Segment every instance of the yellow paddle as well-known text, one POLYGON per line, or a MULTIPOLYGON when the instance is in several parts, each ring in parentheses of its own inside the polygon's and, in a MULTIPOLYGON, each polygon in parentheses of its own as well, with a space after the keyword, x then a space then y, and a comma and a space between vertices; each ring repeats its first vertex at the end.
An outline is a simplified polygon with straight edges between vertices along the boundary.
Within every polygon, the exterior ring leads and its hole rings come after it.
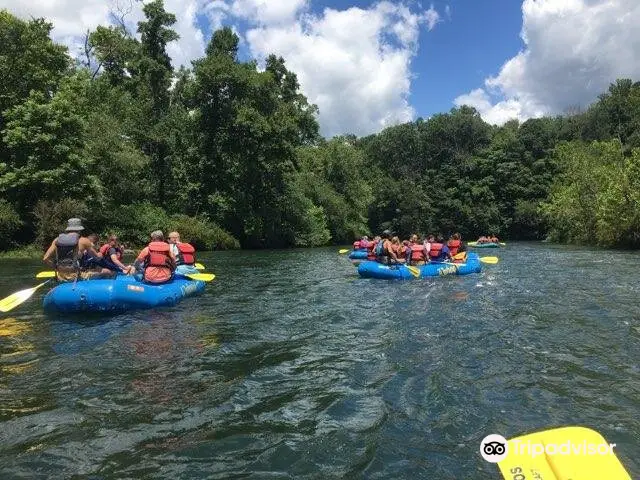
POLYGON ((18 306, 30 298, 33 294, 38 289, 49 282, 49 280, 48 280, 38 285, 37 286, 19 291, 1 300, 0 301, 0 312, 7 312, 18 306))
POLYGON ((562 427, 522 436, 508 440, 506 457, 497 463, 504 478, 509 480, 520 479, 588 480, 631 480, 631 477, 615 454, 615 448, 611 447, 601 434, 591 429, 583 427, 562 427))
MULTIPOLYGON (((479 258, 482 263, 491 264, 496 264, 499 262, 499 258, 494 256, 486 256, 484 257, 479 257, 479 258)), ((461 252, 453 256, 454 261, 455 260, 465 260, 466 258, 466 252, 461 252)), ((460 265, 462 264, 457 264, 460 265)))
POLYGON ((55 278, 56 274, 55 275, 55 271, 41 271, 43 272, 39 272, 36 276, 36 278, 40 279, 43 278, 55 278))
POLYGON ((409 266, 405 265, 405 266, 415 278, 419 278, 421 273, 421 270, 417 267, 413 266, 409 266))
POLYGON ((190 274, 182 275, 190 279, 194 280, 198 280, 202 281, 207 282, 211 281, 215 279, 215 274, 205 273, 199 273, 195 274, 190 274))
POLYGON ((499 258, 497 257, 485 256, 487 257, 479 257, 479 258, 482 263, 491 264, 497 264, 499 260, 499 258))
POLYGON ((340 254, 344 254, 350 251, 349 249, 341 249, 337 252, 340 254))
POLYGON ((205 270, 205 266, 203 264, 199 263, 195 263, 195 265, 194 265, 196 269, 201 270, 205 270))

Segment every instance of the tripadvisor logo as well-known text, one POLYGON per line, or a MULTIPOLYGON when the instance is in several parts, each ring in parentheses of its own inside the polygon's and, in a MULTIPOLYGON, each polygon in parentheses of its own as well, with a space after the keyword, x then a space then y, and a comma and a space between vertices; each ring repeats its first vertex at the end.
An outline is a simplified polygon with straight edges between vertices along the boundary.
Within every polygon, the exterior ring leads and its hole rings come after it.
POLYGON ((480 448, 480 452, 482 456, 487 462, 494 463, 498 463, 506 458, 508 451, 508 442, 504 437, 498 434, 489 434, 481 441, 480 448))
MULTIPOLYGON (((599 444, 588 442, 584 439, 581 443, 576 443, 570 440, 559 443, 548 442, 543 443, 539 441, 536 442, 529 440, 514 439, 511 441, 512 453, 518 456, 526 456, 532 458, 543 455, 553 456, 556 455, 573 455, 577 456, 590 455, 608 455, 612 454, 616 444, 601 443, 599 444)), ((482 456, 487 462, 494 463, 500 462, 506 458, 509 451, 509 444, 505 438, 498 434, 490 434, 481 441, 480 448, 480 452, 482 456)))

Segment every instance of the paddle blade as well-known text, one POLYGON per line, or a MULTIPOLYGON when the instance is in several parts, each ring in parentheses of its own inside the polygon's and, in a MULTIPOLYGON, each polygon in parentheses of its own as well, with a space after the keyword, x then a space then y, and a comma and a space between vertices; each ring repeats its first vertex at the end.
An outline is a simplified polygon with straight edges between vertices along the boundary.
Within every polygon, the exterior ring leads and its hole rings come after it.
POLYGON ((337 252, 340 254, 344 254, 350 251, 349 249, 341 249, 337 252))
POLYGON ((198 273, 196 274, 189 274, 185 275, 186 277, 191 279, 194 280, 198 280, 206 282, 213 281, 211 280, 215 279, 215 275, 210 273, 198 273))
POLYGON ((419 278, 421 273, 420 269, 414 266, 406 266, 406 267, 415 278, 419 278))
POLYGON ((55 271, 41 271, 43 272, 39 272, 36 276, 36 278, 40 279, 43 278, 55 278, 56 274, 55 271))
POLYGON ((199 263, 195 263, 195 265, 194 265, 196 269, 201 270, 205 270, 205 266, 203 264, 199 263))
POLYGON ((0 312, 7 312, 13 309, 21 304, 30 298, 36 290, 47 283, 48 283, 48 280, 34 287, 16 292, 13 294, 1 300, 0 301, 0 312))
POLYGON ((506 457, 497 464, 505 479, 521 478, 526 479, 532 478, 566 480, 574 479, 591 480, 631 480, 631 477, 617 457, 614 451, 599 432, 583 427, 564 427, 538 432, 508 440, 508 452, 506 457), (589 448, 597 449, 593 455, 588 453, 589 448), (607 453, 598 454, 597 450, 603 451, 607 447, 607 453), (555 447, 552 454, 550 449, 545 452, 549 446, 555 447))
POLYGON ((465 260, 466 258, 467 253, 465 252, 461 252, 453 256, 453 259, 456 260, 465 260))
POLYGON ((490 264, 497 264, 499 260, 499 258, 494 256, 495 257, 486 256, 488 257, 480 257, 480 261, 483 263, 490 264))

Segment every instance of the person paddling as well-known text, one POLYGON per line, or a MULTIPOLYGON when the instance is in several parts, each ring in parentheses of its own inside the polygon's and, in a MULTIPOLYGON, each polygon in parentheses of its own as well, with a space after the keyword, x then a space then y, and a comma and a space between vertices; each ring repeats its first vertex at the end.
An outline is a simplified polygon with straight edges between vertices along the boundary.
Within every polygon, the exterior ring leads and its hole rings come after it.
POLYGON ((151 241, 140 253, 136 259, 134 264, 137 270, 142 272, 142 280, 149 283, 156 284, 166 283, 173 278, 173 274, 176 268, 176 259, 168 243, 164 242, 164 236, 162 231, 156 230, 150 234, 151 241))
POLYGON ((84 228, 79 218, 70 218, 64 233, 63 232, 54 239, 42 258, 44 262, 54 267, 56 272, 56 279, 60 282, 69 282, 97 278, 107 278, 113 275, 111 271, 104 269, 90 269, 84 266, 82 260, 84 256, 101 258, 101 255, 94 249, 92 241, 88 238, 80 235, 84 228))
POLYGON ((99 252, 102 256, 102 260, 100 261, 100 265, 114 272, 121 272, 125 274, 133 273, 133 266, 127 266, 122 263, 123 249, 118 242, 118 238, 114 233, 108 236, 108 242, 100 248, 99 252))

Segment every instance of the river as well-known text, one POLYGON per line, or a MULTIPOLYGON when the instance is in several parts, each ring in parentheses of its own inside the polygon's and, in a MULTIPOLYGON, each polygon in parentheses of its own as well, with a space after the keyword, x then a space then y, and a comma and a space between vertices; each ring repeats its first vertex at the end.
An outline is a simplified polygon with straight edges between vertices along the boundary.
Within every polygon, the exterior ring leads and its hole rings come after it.
MULTIPOLYGON (((501 259, 497 265, 484 265, 481 274, 408 281, 363 280, 337 248, 282 251, 215 252, 198 257, 217 276, 202 296, 187 300, 175 307, 104 317, 44 316, 41 306, 42 292, 8 314, 0 314, 0 478, 68 478, 75 475, 98 479, 135 478, 317 478, 500 479, 497 467, 484 461, 478 452, 481 439, 492 432, 508 437, 564 425, 583 425, 595 429, 616 445, 616 453, 633 478, 640 478, 640 254, 528 243, 511 243, 505 248, 478 251, 501 259)), ((0 297, 36 284, 35 273, 44 268, 36 261, 1 261, 0 297)))

